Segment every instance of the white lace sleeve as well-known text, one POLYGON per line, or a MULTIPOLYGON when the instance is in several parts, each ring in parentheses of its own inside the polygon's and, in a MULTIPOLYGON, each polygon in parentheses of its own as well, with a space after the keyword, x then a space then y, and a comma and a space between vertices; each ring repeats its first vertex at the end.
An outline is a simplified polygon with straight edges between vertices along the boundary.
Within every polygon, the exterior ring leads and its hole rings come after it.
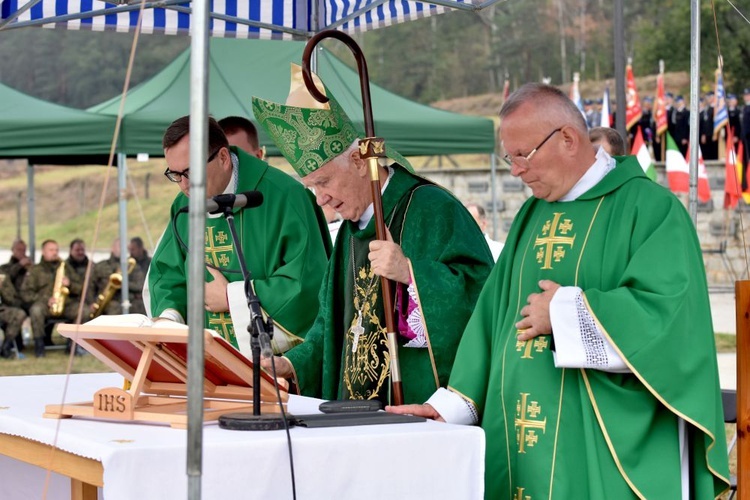
POLYGON ((473 404, 456 393, 441 387, 432 395, 426 403, 431 405, 447 423, 466 425, 476 425, 479 421, 478 413, 473 404))
POLYGON ((555 294, 550 304, 550 316, 555 346, 554 356, 556 368, 585 368, 624 373, 630 371, 620 356, 598 328, 596 322, 586 307, 582 296, 583 292, 579 287, 561 287, 555 294))

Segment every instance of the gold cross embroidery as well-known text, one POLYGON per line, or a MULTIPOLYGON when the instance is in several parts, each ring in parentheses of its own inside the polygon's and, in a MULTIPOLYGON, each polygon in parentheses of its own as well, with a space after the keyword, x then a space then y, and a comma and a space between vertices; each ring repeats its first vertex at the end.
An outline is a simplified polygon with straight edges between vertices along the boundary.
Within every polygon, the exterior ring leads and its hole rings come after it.
POLYGON ((537 262, 543 263, 542 269, 552 269, 552 260, 554 257, 555 262, 560 262, 565 255, 564 245, 574 246, 575 236, 569 237, 564 236, 574 227, 569 218, 560 223, 560 219, 564 213, 555 213, 552 221, 547 220, 542 229, 542 233, 545 237, 537 237, 533 247, 541 247, 538 251, 536 255, 537 262))
POLYGON ((218 243, 223 245, 227 240, 228 238, 227 234, 222 230, 223 231, 219 231, 215 237, 215 239, 218 243))
POLYGON ((517 492, 513 499, 514 500, 531 500, 531 496, 529 495, 524 495, 524 492, 525 488, 517 487, 516 488, 517 492))
POLYGON ((215 315, 211 315, 208 319, 208 327, 216 331, 226 340, 231 343, 233 343, 234 335, 231 316, 227 313, 222 312, 215 315))
POLYGON ((224 254, 219 256, 218 254, 222 252, 233 252, 233 247, 231 244, 227 245, 215 245, 214 242, 223 243, 227 237, 223 231, 219 231, 215 237, 213 233, 214 227, 208 226, 206 230, 205 240, 206 262, 218 267, 227 267, 229 263, 229 257, 224 254))
POLYGON ((515 422, 516 436, 519 447, 518 453, 525 453, 526 446, 533 447, 537 442, 539 438, 535 429, 541 429, 544 434, 546 427, 546 417, 542 420, 533 420, 541 413, 541 408, 535 400, 527 405, 527 398, 530 393, 521 393, 521 399, 517 401, 515 422))
MULTIPOLYGON (((549 345, 548 342, 544 336, 540 336, 535 338, 524 341, 517 341, 516 346, 517 353, 523 351, 521 359, 533 359, 532 353, 532 349, 539 353, 543 352, 545 348, 549 345)), ((521 333, 519 330, 517 334, 521 333)))

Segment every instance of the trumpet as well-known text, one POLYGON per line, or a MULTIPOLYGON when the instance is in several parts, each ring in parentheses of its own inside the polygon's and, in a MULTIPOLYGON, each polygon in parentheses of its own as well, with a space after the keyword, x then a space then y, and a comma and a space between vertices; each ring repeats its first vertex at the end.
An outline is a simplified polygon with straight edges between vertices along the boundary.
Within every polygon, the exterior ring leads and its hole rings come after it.
MULTIPOLYGON (((92 311, 90 314, 90 320, 102 314, 117 292, 122 286, 123 276, 118 268, 118 271, 110 275, 108 282, 104 290, 97 296, 97 300, 92 306, 92 311)), ((130 274, 133 270, 136 264, 135 258, 131 257, 128 260, 128 268, 127 273, 130 274)))
POLYGON ((53 286, 53 290, 52 297, 56 300, 49 308, 50 316, 57 317, 62 315, 64 308, 66 299, 69 294, 69 288, 63 285, 63 280, 65 277, 65 261, 61 261, 57 269, 53 286))

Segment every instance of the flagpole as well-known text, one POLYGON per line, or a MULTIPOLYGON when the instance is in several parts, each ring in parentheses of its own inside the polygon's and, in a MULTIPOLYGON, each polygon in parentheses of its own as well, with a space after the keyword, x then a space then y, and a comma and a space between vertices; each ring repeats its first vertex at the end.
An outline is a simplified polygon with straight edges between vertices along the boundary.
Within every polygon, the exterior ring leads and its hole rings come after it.
POLYGON ((699 95, 700 67, 700 5, 699 0, 691 0, 691 60, 690 83, 690 103, 689 124, 690 128, 689 141, 694 147, 690 148, 689 169, 690 173, 689 182, 688 211, 693 222, 697 227, 697 198, 698 176, 699 132, 699 115, 698 111, 699 95))

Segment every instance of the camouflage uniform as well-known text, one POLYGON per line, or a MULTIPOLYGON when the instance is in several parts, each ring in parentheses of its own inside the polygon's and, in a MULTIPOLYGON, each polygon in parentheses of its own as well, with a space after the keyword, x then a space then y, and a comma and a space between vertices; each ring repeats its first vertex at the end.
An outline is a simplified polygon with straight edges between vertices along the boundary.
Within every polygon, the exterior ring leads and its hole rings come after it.
POLYGON ((72 270, 76 272, 80 278, 82 284, 83 282, 89 261, 88 257, 84 256, 83 260, 77 261, 69 256, 66 260, 66 275, 71 276, 67 273, 72 270))
POLYGON ((136 258, 136 268, 134 272, 128 277, 132 280, 129 287, 131 291, 131 307, 130 312, 135 313, 146 314, 145 306, 143 301, 143 297, 142 293, 146 278, 150 265, 152 259, 144 249, 143 255, 140 259, 136 258), (136 274, 136 270, 138 272, 138 281, 132 278, 136 274), (137 290, 134 290, 134 283, 137 283, 137 290))
POLYGON ((28 272, 27 268, 20 264, 19 260, 13 256, 7 263, 0 265, 0 274, 4 274, 8 280, 12 283, 19 298, 19 306, 27 312, 31 304, 26 304, 20 300, 20 292, 22 284, 28 272))
MULTIPOLYGON (((120 273, 120 262, 119 257, 111 255, 109 259, 97 263, 94 267, 91 282, 91 302, 98 302, 98 296, 103 293, 109 282, 111 274, 120 273)), ((129 299, 131 302, 130 313, 136 313, 145 314, 141 294, 145 278, 145 274, 137 264, 128 276, 129 294, 129 299)), ((111 300, 106 307, 102 314, 113 315, 122 314, 122 297, 121 290, 118 289, 111 300)))
POLYGON ((21 326, 27 315, 25 311, 19 307, 21 305, 21 301, 9 276, 5 275, 0 286, 0 325, 4 330, 4 338, 0 347, 0 357, 5 358, 11 357, 11 349, 16 338, 21 330, 21 326))
POLYGON ((23 280, 27 273, 27 268, 20 264, 18 259, 12 256, 8 263, 0 265, 0 274, 6 275, 6 279, 9 279, 13 284, 16 290, 19 291, 21 287, 23 280))
MULTIPOLYGON (((35 345, 35 352, 38 357, 44 355, 45 324, 48 318, 52 318, 49 309, 48 302, 53 293, 54 283, 59 261, 50 262, 42 261, 32 267, 22 285, 21 294, 22 300, 31 303, 30 316, 35 345)), ((83 284, 83 279, 66 261, 65 274, 71 282, 68 286, 69 294, 65 302, 63 312, 59 318, 72 323, 76 320, 83 284)))

